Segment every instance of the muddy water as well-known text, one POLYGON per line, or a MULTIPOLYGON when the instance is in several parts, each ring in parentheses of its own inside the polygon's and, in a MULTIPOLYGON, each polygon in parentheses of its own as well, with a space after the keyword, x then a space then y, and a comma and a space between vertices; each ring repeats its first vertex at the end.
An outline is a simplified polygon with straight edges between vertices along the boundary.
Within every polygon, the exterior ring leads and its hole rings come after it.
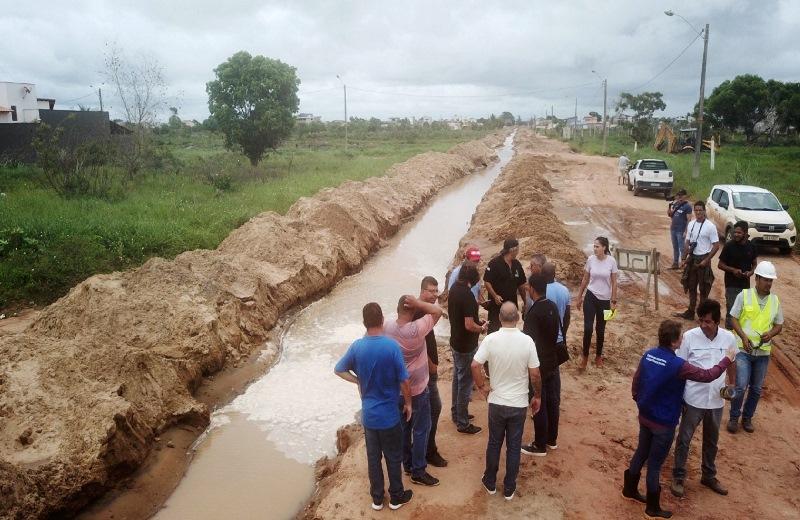
MULTIPOLYGON (((314 489, 313 463, 322 456, 335 454, 335 433, 338 428, 353 421, 360 408, 357 388, 333 375, 333 366, 352 341, 363 335, 360 308, 369 301, 379 302, 388 318, 393 316, 399 297, 404 294, 418 294, 420 279, 426 275, 434 275, 443 286, 444 274, 481 198, 513 154, 510 136, 498 153, 499 161, 485 170, 474 173, 442 191, 418 219, 409 224, 356 275, 346 278, 327 296, 303 309, 286 329, 282 341, 282 356, 276 365, 230 404, 213 413, 210 429, 197 441, 194 458, 184 478, 156 519, 291 518, 303 505, 314 489)), ((445 321, 437 326, 437 332, 449 334, 445 321)))

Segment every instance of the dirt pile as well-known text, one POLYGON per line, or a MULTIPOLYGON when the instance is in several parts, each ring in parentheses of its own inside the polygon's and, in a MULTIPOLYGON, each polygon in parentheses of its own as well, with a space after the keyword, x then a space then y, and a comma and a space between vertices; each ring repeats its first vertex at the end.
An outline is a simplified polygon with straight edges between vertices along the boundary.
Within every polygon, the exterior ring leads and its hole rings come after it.
POLYGON ((298 201, 285 216, 270 212, 258 215, 230 234, 217 249, 186 252, 171 261, 155 258, 133 271, 94 276, 74 287, 69 294, 44 310, 26 331, 0 336, 0 518, 30 518, 73 513, 138 467, 150 451, 155 435, 176 422, 202 427, 208 423, 208 409, 191 396, 203 378, 262 346, 279 317, 287 310, 331 289, 342 277, 353 272, 439 189, 491 160, 504 135, 498 135, 456 147, 449 153, 424 153, 392 167, 385 176, 361 182, 350 182, 298 201))

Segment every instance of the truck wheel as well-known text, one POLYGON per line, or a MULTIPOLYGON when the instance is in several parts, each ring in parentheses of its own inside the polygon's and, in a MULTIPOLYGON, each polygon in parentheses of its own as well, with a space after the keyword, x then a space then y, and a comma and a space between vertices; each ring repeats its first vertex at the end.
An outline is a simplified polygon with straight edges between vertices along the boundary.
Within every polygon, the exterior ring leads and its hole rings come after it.
POLYGON ((790 247, 780 247, 779 250, 780 254, 785 255, 790 255, 792 251, 792 248, 790 247))
POLYGON ((671 190, 669 190, 664 192, 664 196, 665 200, 669 200, 671 197, 671 190))
POLYGON ((633 192, 634 196, 639 196, 641 192, 641 190, 638 186, 637 184, 634 184, 633 192))
MULTIPOLYGON (((629 180, 628 179, 626 183, 628 191, 632 191, 633 189, 633 187, 629 180)), ((626 178, 627 180, 627 177, 626 178)))

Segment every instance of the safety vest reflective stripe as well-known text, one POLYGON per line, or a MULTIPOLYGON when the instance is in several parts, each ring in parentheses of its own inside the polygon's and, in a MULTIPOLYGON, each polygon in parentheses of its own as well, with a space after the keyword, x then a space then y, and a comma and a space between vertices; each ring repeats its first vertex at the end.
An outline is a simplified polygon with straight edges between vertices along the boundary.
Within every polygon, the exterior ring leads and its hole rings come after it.
MULTIPOLYGON (((776 295, 771 294, 767 297, 767 301, 763 309, 759 305, 757 294, 755 288, 742 290, 742 310, 739 320, 740 325, 745 333, 754 345, 758 345, 761 340, 761 335, 769 331, 772 327, 780 305, 780 301, 776 295)), ((771 352, 771 341, 761 345, 760 349, 767 352, 771 352)), ((739 348, 743 348, 743 342, 737 335, 737 340, 739 348)))

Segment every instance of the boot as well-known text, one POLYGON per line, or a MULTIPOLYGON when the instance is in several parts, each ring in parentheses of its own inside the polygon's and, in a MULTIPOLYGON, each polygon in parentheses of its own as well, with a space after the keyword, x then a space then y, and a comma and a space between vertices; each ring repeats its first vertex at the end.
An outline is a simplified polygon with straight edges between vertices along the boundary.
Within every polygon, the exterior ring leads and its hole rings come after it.
POLYGON ((624 475, 624 486, 622 492, 622 496, 627 499, 644 503, 648 503, 642 494, 638 492, 638 486, 641 474, 632 474, 629 470, 625 470, 624 475))
POLYGON ((661 487, 656 492, 647 492, 645 515, 645 518, 672 518, 672 512, 661 509, 660 504, 661 487))

